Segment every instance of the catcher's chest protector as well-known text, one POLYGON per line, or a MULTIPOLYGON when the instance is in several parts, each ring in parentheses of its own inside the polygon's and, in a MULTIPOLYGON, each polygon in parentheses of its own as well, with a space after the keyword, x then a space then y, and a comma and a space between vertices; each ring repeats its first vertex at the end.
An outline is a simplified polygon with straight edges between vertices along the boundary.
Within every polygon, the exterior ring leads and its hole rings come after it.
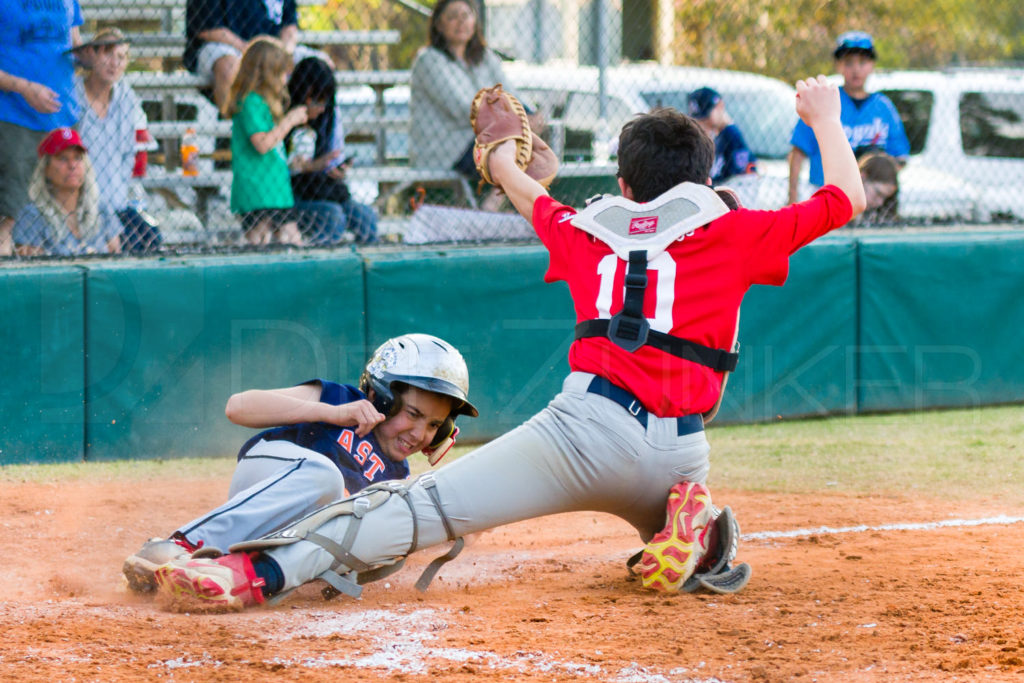
POLYGON ((576 338, 606 337, 625 350, 632 352, 646 344, 687 360, 709 367, 718 372, 731 372, 736 366, 739 354, 706 346, 652 329, 642 310, 647 281, 647 264, 662 253, 675 241, 684 238, 698 228, 728 213, 730 209, 712 187, 683 182, 649 203, 638 203, 620 196, 609 196, 593 202, 571 219, 571 224, 607 244, 620 259, 627 261, 626 290, 622 309, 610 319, 594 319, 581 322, 576 326, 576 338))
POLYGON ((605 243, 622 259, 628 261, 632 251, 641 250, 646 252, 648 260, 656 258, 674 241, 729 212, 729 208, 711 187, 688 182, 680 184, 650 202, 638 203, 620 196, 607 196, 591 203, 571 219, 571 223, 605 243))

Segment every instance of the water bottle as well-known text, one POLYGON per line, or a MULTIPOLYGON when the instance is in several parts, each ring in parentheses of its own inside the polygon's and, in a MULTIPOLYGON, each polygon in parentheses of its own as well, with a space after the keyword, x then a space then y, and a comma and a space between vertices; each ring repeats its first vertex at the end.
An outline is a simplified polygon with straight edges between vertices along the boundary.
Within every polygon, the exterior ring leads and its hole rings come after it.
POLYGON ((183 136, 180 149, 182 173, 185 176, 199 176, 199 152, 197 136, 194 128, 188 128, 183 136))

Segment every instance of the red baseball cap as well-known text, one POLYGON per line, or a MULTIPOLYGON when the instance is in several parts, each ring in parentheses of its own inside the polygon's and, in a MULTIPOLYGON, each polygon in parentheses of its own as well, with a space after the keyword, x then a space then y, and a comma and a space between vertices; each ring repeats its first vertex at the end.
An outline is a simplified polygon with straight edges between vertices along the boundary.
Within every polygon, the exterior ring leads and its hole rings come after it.
POLYGON ((78 132, 72 128, 64 127, 53 130, 49 133, 38 146, 37 150, 38 156, 51 155, 55 155, 70 147, 77 147, 87 152, 87 150, 80 137, 78 132))

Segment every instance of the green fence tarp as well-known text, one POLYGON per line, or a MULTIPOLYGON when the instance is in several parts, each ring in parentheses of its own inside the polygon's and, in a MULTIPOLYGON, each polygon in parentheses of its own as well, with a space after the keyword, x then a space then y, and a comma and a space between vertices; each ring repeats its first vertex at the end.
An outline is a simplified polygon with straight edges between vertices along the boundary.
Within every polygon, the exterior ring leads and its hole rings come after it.
POLYGON ((71 267, 0 269, 0 324, 3 354, 0 358, 0 375, 3 385, 3 420, 0 424, 0 465, 34 462, 80 462, 84 456, 84 410, 83 269, 71 267))
POLYGON ((346 380, 357 375, 365 357, 363 269, 359 257, 348 253, 321 257, 288 257, 280 255, 101 265, 89 269, 87 288, 87 459, 110 459, 234 453, 254 431, 229 424, 223 413, 230 394, 247 389, 289 386, 316 377, 346 380))
POLYGON ((373 345, 405 332, 425 332, 441 337, 461 350, 470 371, 470 397, 481 413, 479 418, 458 420, 465 439, 491 438, 515 427, 543 407, 561 387, 562 380, 568 372, 567 356, 575 318, 565 283, 545 284, 542 277, 547 266, 547 252, 540 246, 510 248, 462 249, 446 251, 368 254, 366 269, 368 338, 373 345))
POLYGON ((911 410, 938 407, 969 407, 1024 400, 1024 237, 1019 233, 970 234, 931 236, 865 238, 860 247, 860 273, 862 300, 859 370, 859 406, 862 411, 911 410))
POLYGON ((789 278, 783 287, 754 286, 746 296, 741 309, 739 366, 728 381, 726 394, 717 420, 724 423, 769 420, 777 417, 853 412, 857 407, 850 366, 850 357, 856 343, 857 284, 856 279, 856 241, 847 238, 827 237, 804 248, 791 257, 789 278))
MULTIPOLYGON (((86 262, 78 266, 0 270, 5 349, 1 463, 230 454, 254 431, 229 424, 222 411, 231 392, 285 386, 318 376, 355 383, 371 350, 388 337, 415 331, 435 334, 460 347, 470 368, 472 398, 482 417, 460 420, 465 441, 489 439, 510 430, 541 409, 560 388, 575 320, 565 283, 543 283, 548 253, 537 245, 346 253, 185 258, 135 262, 86 262)), ((984 234, 828 236, 795 254, 785 287, 754 287, 745 299, 740 328, 741 360, 730 382, 719 420, 724 423, 812 415, 1014 402, 1024 399, 1024 235, 1018 232, 984 234)))

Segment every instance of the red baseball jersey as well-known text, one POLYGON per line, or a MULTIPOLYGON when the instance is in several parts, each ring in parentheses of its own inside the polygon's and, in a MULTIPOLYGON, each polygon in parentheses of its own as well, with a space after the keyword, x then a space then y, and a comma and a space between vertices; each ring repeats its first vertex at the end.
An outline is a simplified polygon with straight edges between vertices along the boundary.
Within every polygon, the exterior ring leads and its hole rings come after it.
MULTIPOLYGON (((719 349, 731 349, 735 337, 741 300, 752 284, 783 285, 788 275, 789 255, 816 238, 846 223, 852 215, 851 205, 845 194, 835 186, 825 186, 804 202, 773 211, 735 210, 692 232, 649 261, 643 313, 654 329, 719 349)), ((723 374, 648 346, 629 353, 606 338, 594 337, 575 341, 569 351, 570 369, 600 375, 635 395, 649 411, 664 418, 705 412, 714 406, 720 393, 723 374)), ((569 223, 576 211, 543 194, 533 207, 533 226, 550 253, 546 282, 565 280, 569 286, 578 321, 610 317, 622 309, 627 263, 616 256, 609 246, 569 223)))

